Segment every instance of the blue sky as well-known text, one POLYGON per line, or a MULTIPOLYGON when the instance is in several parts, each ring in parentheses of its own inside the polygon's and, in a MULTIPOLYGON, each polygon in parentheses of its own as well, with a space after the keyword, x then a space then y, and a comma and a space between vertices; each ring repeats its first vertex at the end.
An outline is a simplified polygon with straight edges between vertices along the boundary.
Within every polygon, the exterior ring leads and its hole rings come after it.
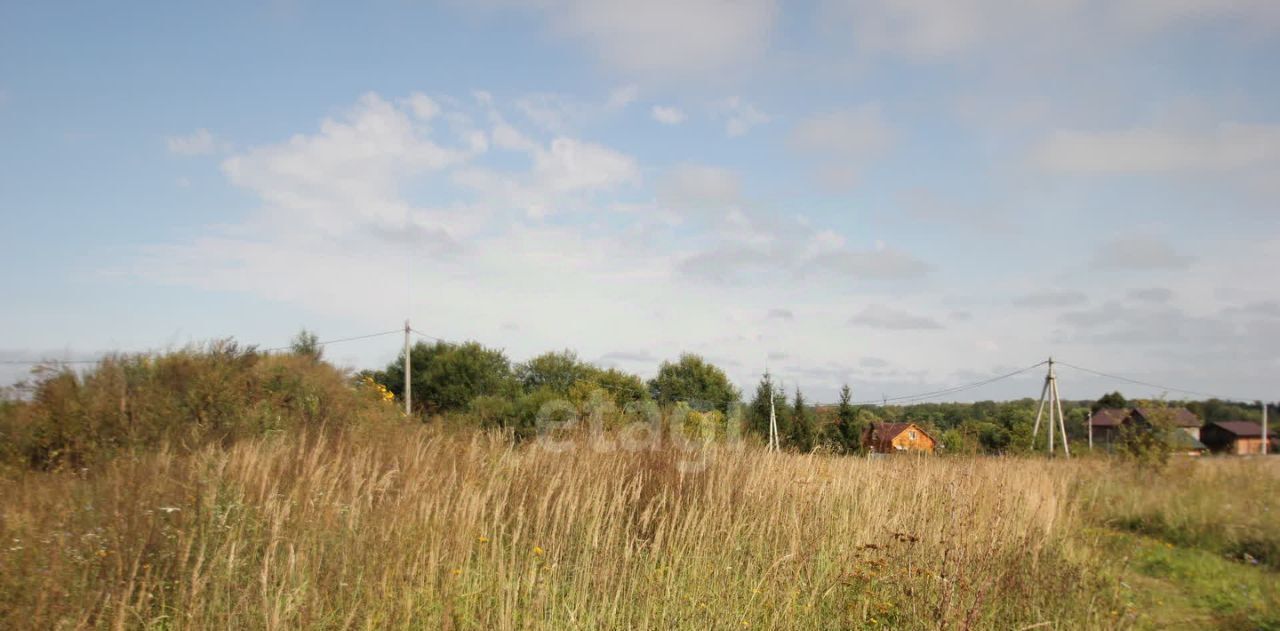
MULTIPOLYGON (((822 401, 847 381, 863 399, 971 382, 1054 356, 1107 372, 1232 397, 1270 397, 1280 356, 1280 306, 1274 269, 1280 254, 1280 100, 1273 65, 1280 56, 1280 6, 1268 0, 1168 1, 821 0, 814 2, 735 1, 370 3, 357 7, 297 0, 200 6, 10 3, 0 8, 0 283, 0 360, 91 357, 106 350, 155 350, 223 336, 276 347, 305 325, 327 339, 393 329, 407 317, 429 334, 504 348, 513 360, 568 346, 590 361, 651 375, 658 362, 687 350, 706 355, 748 388, 765 366, 822 401)), ((354 367, 378 366, 395 357, 394 338, 332 346, 330 357, 354 367)), ((1063 396, 1090 397, 1123 384, 1064 371, 1063 396)), ((962 398, 1036 395, 1038 375, 963 394, 962 398)), ((22 367, 5 366, 0 379, 21 378, 22 367)))

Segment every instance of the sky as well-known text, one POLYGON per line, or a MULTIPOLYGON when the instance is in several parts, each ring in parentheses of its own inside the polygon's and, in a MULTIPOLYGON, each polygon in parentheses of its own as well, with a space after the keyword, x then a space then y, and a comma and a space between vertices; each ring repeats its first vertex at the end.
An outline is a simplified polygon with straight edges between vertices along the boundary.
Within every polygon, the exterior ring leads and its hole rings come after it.
MULTIPOLYGON (((1070 364, 1173 388, 1244 399, 1280 399, 1280 80, 1280 4, 1271 0, 815 0, 502 1, 232 2, 214 3, 2 3, 0 15, 0 361, 92 358, 109 351, 155 351, 225 337, 265 347, 281 346, 303 326, 330 340, 412 326, 429 335, 501 348, 517 363, 546 350, 572 348, 585 360, 651 377, 660 362, 690 351, 717 363, 748 393, 766 369, 813 400, 830 401, 846 382, 859 400, 898 396, 979 381, 1054 357, 1070 364)), ((1066 399, 1091 398, 1117 388, 1131 396, 1185 395, 1062 368, 1059 387, 1066 399)), ((379 367, 396 358, 401 340, 392 335, 330 346, 327 357, 352 368, 379 367)), ((1038 397, 1041 368, 943 400, 1038 397)), ((0 382, 23 378, 27 366, 0 364, 0 382)))

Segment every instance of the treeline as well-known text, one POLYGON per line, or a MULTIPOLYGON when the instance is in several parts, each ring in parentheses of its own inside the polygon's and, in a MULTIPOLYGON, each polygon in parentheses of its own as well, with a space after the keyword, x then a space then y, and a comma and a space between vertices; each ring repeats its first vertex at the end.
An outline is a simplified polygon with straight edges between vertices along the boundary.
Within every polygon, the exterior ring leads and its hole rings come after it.
MULTIPOLYGON (((505 431, 517 440, 532 437, 550 409, 557 420, 577 416, 613 429, 638 420, 671 423, 675 418, 703 436, 724 436, 736 422, 751 440, 766 441, 772 407, 783 449, 801 452, 861 453, 862 433, 874 422, 915 422, 938 440, 945 454, 1004 454, 1030 451, 1037 400, 965 403, 920 403, 902 406, 856 406, 846 385, 837 404, 813 406, 798 387, 785 391, 766 374, 747 401, 719 367, 692 353, 661 363, 652 379, 584 362, 572 350, 550 352, 513 364, 502 351, 473 342, 461 343, 418 343, 410 349, 413 419, 505 431)), ((385 421, 400 422, 404 382, 403 355, 380 370, 351 375, 325 362, 315 336, 305 331, 295 338, 291 353, 269 355, 228 340, 169 353, 110 356, 86 372, 43 366, 23 388, 0 396, 0 467, 83 468, 108 457, 165 443, 183 450, 252 436, 310 428, 347 428, 385 421)), ((1117 392, 1096 401, 1064 401, 1067 431, 1076 445, 1086 439, 1089 414, 1098 407, 1124 407, 1130 404, 1117 392)), ((1182 403, 1207 421, 1259 420, 1259 408, 1214 400, 1182 403)))
MULTIPOLYGON (((655 377, 649 380, 612 368, 601 368, 584 361, 570 350, 548 352, 521 363, 512 363, 502 351, 471 342, 457 344, 440 341, 431 344, 421 341, 410 348, 411 409, 421 418, 441 417, 457 423, 473 423, 480 427, 509 430, 522 439, 536 433, 538 417, 550 405, 568 404, 581 408, 590 404, 607 413, 606 425, 617 425, 644 403, 667 409, 679 403, 698 413, 716 413, 721 420, 740 399, 740 393, 721 369, 692 353, 661 364, 655 377)), ((403 352, 383 370, 362 372, 403 401, 405 380, 403 352)))
MULTIPOLYGON (((1008 454, 1030 452, 1038 399, 968 403, 915 403, 907 405, 853 405, 851 389, 845 384, 835 405, 813 405, 799 387, 786 390, 765 374, 747 402, 721 369, 697 355, 687 354, 659 366, 655 377, 646 381, 631 373, 594 366, 568 350, 545 353, 522 363, 512 363, 501 351, 470 342, 461 344, 421 342, 410 348, 414 412, 424 418, 441 417, 482 427, 510 429, 518 438, 534 434, 538 415, 551 402, 566 401, 580 409, 603 398, 610 404, 605 426, 625 423, 628 408, 651 402, 667 412, 677 405, 702 414, 699 422, 726 423, 737 409, 747 432, 762 441, 768 437, 771 402, 783 448, 803 452, 818 450, 839 453, 862 453, 862 433, 872 424, 884 422, 914 422, 933 435, 947 454, 1008 454)), ((1132 404, 1116 391, 1094 401, 1062 401, 1068 437, 1076 444, 1087 442, 1088 420, 1095 409, 1132 404)), ((1208 422, 1224 420, 1258 420, 1260 409, 1217 400, 1180 402, 1208 422)), ((404 394, 404 354, 382 370, 365 373, 399 398, 404 394)))

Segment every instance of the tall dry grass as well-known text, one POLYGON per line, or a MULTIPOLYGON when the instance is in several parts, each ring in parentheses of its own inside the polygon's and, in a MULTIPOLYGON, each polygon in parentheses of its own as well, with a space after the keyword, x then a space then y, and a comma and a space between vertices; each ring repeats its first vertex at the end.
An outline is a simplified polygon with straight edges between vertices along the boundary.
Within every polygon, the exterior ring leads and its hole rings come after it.
POLYGON ((0 483, 0 628, 498 628, 1013 628, 1044 623, 1050 628, 1115 628, 1115 588, 1103 563, 1078 541, 1084 520, 1069 496, 1081 468, 1067 463, 1004 459, 865 459, 774 454, 754 449, 717 448, 697 468, 673 450, 599 452, 585 446, 557 453, 531 445, 516 447, 497 435, 387 427, 362 434, 267 437, 180 455, 170 452, 116 459, 92 477, 28 472, 0 483))

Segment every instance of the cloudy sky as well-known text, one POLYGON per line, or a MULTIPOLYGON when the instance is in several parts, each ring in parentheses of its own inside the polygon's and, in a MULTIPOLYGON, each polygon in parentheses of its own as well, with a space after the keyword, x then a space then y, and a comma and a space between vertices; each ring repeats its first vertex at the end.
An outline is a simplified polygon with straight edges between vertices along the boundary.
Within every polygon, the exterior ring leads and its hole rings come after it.
MULTIPOLYGON (((3 3, 0 17, 0 359, 92 357, 103 351, 169 348, 221 336, 276 347, 305 325, 328 339, 395 329, 407 318, 428 334, 503 348, 513 360, 568 346, 586 359, 650 375, 659 361, 691 350, 715 361, 747 388, 768 368, 821 401, 847 381, 859 398, 880 398, 972 382, 1055 356, 1072 363, 1160 384, 1238 397, 1275 399, 1280 362, 1280 80, 1280 4, 1272 0, 823 0, 789 3, 760 0, 370 2, 355 9, 302 0, 244 3, 3 3)), ((392 336, 330 347, 329 357, 354 367, 378 366, 394 358, 398 341, 392 336)), ((1132 395, 1159 392, 1063 369, 1063 396, 1083 399, 1117 387, 1132 395)), ((1039 372, 947 398, 1038 396, 1039 372)), ((25 368, 6 364, 0 378, 17 379, 25 368)))

